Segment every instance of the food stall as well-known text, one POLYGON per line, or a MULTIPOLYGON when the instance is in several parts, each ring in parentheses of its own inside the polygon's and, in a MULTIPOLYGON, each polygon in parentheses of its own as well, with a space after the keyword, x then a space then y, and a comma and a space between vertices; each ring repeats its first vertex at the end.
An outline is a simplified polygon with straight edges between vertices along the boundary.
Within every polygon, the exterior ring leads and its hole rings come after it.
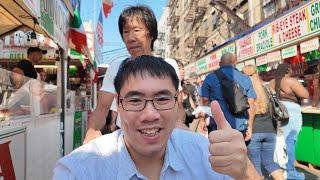
POLYGON ((320 115, 320 104, 317 104, 316 107, 311 107, 311 99, 313 99, 315 88, 319 78, 319 70, 309 71, 311 67, 319 63, 320 55, 319 41, 320 33, 320 0, 316 0, 306 2, 294 9, 290 10, 285 13, 261 23, 229 40, 225 43, 209 52, 195 62, 189 64, 186 69, 191 71, 195 70, 198 75, 203 75, 219 67, 218 65, 221 55, 225 52, 229 52, 236 53, 237 59, 237 63, 236 67, 241 71, 244 66, 251 64, 256 65, 260 76, 265 82, 275 78, 275 71, 279 63, 285 62, 290 64, 293 71, 293 75, 301 81, 309 91, 310 99, 303 101, 302 106, 303 125, 297 141, 296 152, 297 160, 320 166, 320 147, 319 143, 320 137, 319 131, 320 115))
POLYGON ((238 61, 238 67, 242 67, 248 64, 255 64, 260 75, 263 80, 268 81, 275 78, 275 71, 279 63, 285 62, 290 64, 293 71, 293 76, 299 79, 309 91, 310 99, 302 101, 302 109, 303 125, 297 140, 296 151, 296 160, 308 163, 311 165, 320 166, 320 147, 319 143, 320 137, 320 107, 311 107, 311 99, 313 98, 314 80, 320 76, 315 76, 316 72, 307 73, 308 69, 314 64, 319 64, 319 47, 320 21, 319 0, 308 2, 297 8, 271 21, 267 24, 240 39, 236 40, 236 46, 238 61))
POLYGON ((66 92, 66 69, 65 56, 68 46, 67 36, 69 24, 69 19, 72 13, 72 9, 70 9, 70 1, 66 0, 31 0, 19 0, 15 1, 0 1, 0 38, 2 38, 0 45, 0 54, 2 62, 0 69, 1 96, 0 113, 0 150, 1 154, 0 163, 0 179, 25 179, 29 180, 38 179, 50 179, 52 176, 52 170, 57 160, 63 155, 66 150, 65 143, 69 137, 65 135, 64 123, 67 118, 66 113, 67 109, 65 100, 66 92), (53 63, 57 68, 56 72, 52 72, 57 74, 57 81, 56 85, 46 83, 35 79, 31 79, 8 70, 12 68, 16 60, 26 58, 25 51, 30 46, 51 47, 54 58, 53 63), (51 40, 55 47, 45 46, 49 44, 44 43, 45 39, 51 40))

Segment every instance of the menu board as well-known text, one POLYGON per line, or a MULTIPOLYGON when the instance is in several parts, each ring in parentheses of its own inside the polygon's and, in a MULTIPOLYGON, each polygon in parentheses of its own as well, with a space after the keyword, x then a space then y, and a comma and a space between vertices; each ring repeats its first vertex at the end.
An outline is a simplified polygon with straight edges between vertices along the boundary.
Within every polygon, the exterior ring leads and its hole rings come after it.
POLYGON ((237 55, 239 61, 243 61, 251 58, 257 55, 263 54, 282 47, 286 46, 290 43, 303 38, 308 37, 314 34, 320 34, 320 0, 316 0, 310 2, 303 6, 270 23, 250 34, 236 41, 237 55))

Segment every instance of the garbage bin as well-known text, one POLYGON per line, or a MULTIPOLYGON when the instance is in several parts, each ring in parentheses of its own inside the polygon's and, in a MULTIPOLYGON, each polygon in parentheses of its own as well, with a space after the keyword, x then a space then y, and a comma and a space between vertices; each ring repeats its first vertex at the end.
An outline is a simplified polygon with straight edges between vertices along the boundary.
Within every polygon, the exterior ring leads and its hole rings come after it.
POLYGON ((310 163, 315 161, 314 144, 314 133, 313 122, 314 124, 313 115, 311 114, 307 114, 303 113, 302 116, 303 119, 302 128, 298 136, 296 144, 296 159, 299 161, 308 162, 310 163))

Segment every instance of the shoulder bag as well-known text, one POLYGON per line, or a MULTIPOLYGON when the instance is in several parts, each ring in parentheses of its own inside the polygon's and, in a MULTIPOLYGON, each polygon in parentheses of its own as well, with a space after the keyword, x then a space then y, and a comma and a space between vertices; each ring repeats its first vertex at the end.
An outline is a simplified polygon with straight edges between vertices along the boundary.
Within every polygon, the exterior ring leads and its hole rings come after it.
POLYGON ((289 114, 287 108, 284 106, 276 95, 276 94, 271 92, 270 88, 266 88, 268 92, 271 105, 271 113, 272 119, 276 121, 277 122, 281 121, 281 125, 286 125, 289 121, 289 114))

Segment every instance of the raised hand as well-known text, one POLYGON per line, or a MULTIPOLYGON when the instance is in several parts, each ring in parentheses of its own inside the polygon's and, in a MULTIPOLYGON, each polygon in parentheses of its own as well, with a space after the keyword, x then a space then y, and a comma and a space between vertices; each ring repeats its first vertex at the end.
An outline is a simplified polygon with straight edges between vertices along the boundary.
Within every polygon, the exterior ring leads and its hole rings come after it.
POLYGON ((238 130, 232 129, 230 125, 225 118, 223 113, 217 101, 213 101, 211 104, 212 115, 217 125, 217 131, 212 131, 209 135, 210 146, 209 147, 210 154, 209 160, 211 164, 212 169, 220 173, 228 175, 234 178, 241 179, 246 176, 248 165, 247 149, 244 141, 243 136, 238 130))

